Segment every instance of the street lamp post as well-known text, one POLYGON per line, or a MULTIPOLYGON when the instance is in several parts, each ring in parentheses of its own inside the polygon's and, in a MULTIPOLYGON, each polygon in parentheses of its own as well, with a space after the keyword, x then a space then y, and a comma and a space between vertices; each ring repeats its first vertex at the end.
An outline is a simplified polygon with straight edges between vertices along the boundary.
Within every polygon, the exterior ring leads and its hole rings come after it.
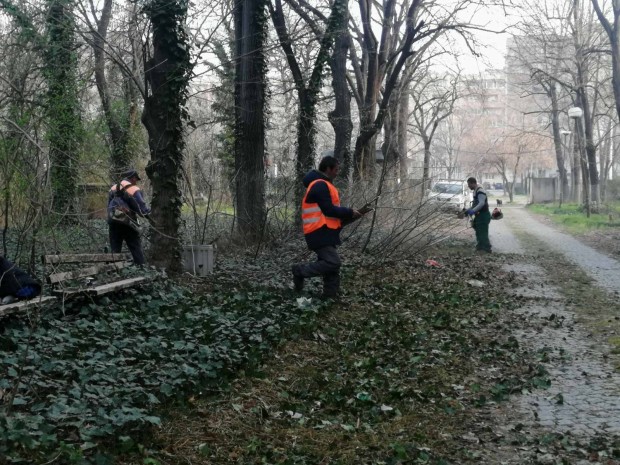
POLYGON ((573 119, 575 123, 576 143, 575 147, 578 154, 575 158, 575 162, 579 161, 581 166, 583 185, 583 194, 587 217, 590 218, 590 200, 589 171, 588 166, 584 159, 584 152, 583 145, 584 141, 583 128, 581 121, 583 114, 583 110, 578 107, 573 107, 568 110, 569 118, 573 119))

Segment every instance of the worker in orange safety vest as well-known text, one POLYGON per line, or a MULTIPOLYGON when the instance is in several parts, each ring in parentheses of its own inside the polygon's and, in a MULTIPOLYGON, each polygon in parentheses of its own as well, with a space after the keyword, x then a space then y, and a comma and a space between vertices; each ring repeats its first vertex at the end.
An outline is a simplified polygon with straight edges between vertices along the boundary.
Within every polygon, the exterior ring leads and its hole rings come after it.
POLYGON ((361 217, 362 213, 351 208, 341 207, 338 191, 333 182, 339 172, 339 162, 334 156, 326 156, 321 161, 317 170, 313 170, 306 174, 303 180, 306 192, 302 201, 302 218, 303 230, 308 247, 317 254, 316 262, 297 264, 292 266, 293 279, 295 290, 299 292, 303 290, 305 279, 319 276, 323 276, 323 298, 336 298, 340 290, 340 274, 341 260, 336 247, 342 243, 339 235, 343 225, 343 220, 353 220, 361 217))
POLYGON ((136 185, 140 178, 136 170, 127 170, 120 182, 111 186, 108 198, 108 219, 110 244, 112 253, 120 253, 122 249, 122 243, 125 241, 136 265, 145 265, 145 259, 141 243, 138 216, 147 217, 150 213, 150 208, 146 205, 140 188, 136 185))

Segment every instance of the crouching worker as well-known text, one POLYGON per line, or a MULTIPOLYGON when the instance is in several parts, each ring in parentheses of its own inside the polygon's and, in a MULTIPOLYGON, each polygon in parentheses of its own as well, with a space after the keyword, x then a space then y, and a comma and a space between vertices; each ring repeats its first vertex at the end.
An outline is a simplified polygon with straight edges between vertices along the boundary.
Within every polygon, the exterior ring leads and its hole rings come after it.
POLYGON ((1 304, 9 304, 21 299, 31 299, 41 294, 41 284, 24 271, 8 260, 0 255, 0 292, 1 304))
POLYGON ((108 202, 108 219, 110 244, 112 253, 121 253, 123 240, 125 241, 135 264, 140 265, 145 264, 145 257, 142 249, 138 216, 145 217, 150 214, 150 209, 145 202, 140 189, 136 184, 141 179, 136 170, 130 170, 124 174, 122 181, 110 187, 108 202))
POLYGON ((322 298, 337 298, 340 288, 340 274, 341 260, 336 247, 341 244, 339 233, 343 224, 343 220, 351 220, 359 218, 363 215, 359 211, 340 206, 339 193, 333 182, 339 171, 339 161, 330 155, 321 160, 318 171, 313 170, 306 174, 303 183, 306 188, 306 192, 302 201, 302 216, 303 230, 308 247, 317 254, 317 261, 309 263, 292 265, 293 280, 295 291, 302 292, 305 278, 322 276, 324 284, 322 298))

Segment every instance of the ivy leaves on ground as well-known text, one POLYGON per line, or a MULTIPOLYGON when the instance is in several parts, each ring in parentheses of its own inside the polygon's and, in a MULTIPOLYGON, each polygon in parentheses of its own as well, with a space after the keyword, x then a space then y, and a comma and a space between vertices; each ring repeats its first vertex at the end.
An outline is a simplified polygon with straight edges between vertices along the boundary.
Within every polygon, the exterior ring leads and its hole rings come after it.
POLYGON ((93 448, 98 441, 120 435, 134 435, 146 425, 160 425, 160 418, 155 414, 162 402, 170 404, 184 399, 185 394, 217 388, 242 367, 258 359, 283 337, 314 317, 317 306, 301 307, 290 296, 258 290, 219 289, 212 294, 198 295, 186 289, 168 284, 143 293, 134 291, 130 296, 114 303, 108 299, 67 309, 65 315, 58 309, 43 316, 39 323, 31 327, 19 320, 13 320, 0 332, 0 361, 3 371, 0 381, 0 454, 15 460, 41 459, 55 455, 60 444, 73 444, 78 451, 93 448))
POLYGON ((165 448, 168 462, 225 463, 339 464, 460 463, 475 459, 475 447, 464 448, 462 437, 474 437, 472 423, 481 410, 505 400, 514 392, 548 386, 549 379, 535 356, 519 345, 504 317, 517 302, 506 294, 504 287, 515 277, 501 272, 498 266, 472 257, 442 257, 442 268, 427 268, 422 259, 378 264, 369 259, 351 257, 355 263, 345 274, 346 297, 319 318, 316 330, 282 346, 275 356, 261 366, 259 376, 243 377, 234 382, 229 394, 199 401, 188 410, 175 412, 157 439, 158 447, 165 448), (469 278, 484 279, 484 288, 467 284, 469 278))

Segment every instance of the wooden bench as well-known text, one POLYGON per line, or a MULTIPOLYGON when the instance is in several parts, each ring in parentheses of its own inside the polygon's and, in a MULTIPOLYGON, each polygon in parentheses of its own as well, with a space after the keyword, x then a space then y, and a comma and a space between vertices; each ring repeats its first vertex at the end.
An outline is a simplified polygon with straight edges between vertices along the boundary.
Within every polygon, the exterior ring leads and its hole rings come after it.
POLYGON ((141 276, 124 279, 119 279, 117 272, 131 265, 128 254, 63 254, 61 255, 43 255, 43 262, 47 269, 52 269, 52 273, 48 274, 47 281, 52 287, 52 294, 60 297, 64 300, 74 296, 98 296, 135 286, 147 280, 146 276, 141 276), (111 276, 113 272, 112 281, 98 285, 91 285, 89 277, 106 275, 111 276), (72 265, 74 270, 63 271, 72 265), (75 280, 83 280, 78 285, 75 280), (84 268, 84 264, 93 264, 84 268))

